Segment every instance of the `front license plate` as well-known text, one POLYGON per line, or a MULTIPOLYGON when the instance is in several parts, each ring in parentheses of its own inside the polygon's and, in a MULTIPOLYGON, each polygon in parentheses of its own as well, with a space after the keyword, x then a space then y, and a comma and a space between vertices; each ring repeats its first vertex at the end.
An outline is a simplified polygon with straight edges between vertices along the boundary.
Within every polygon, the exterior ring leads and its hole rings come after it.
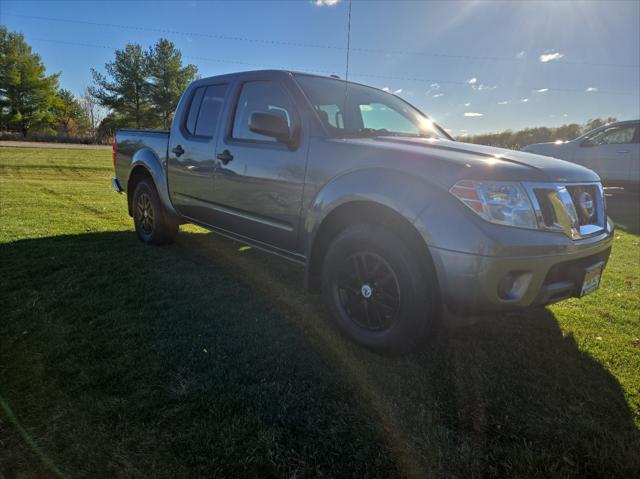
POLYGON ((582 286, 580 295, 581 297, 591 293, 598 289, 600 282, 602 272, 603 268, 603 264, 599 264, 589 268, 585 270, 585 274, 582 286))

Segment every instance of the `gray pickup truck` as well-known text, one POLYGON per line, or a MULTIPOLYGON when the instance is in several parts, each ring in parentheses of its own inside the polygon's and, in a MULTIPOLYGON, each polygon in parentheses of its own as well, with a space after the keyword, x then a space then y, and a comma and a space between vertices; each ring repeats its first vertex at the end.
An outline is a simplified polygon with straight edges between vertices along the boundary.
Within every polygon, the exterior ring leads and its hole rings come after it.
POLYGON ((181 223, 192 223, 303 264, 309 291, 321 291, 340 330, 359 343, 384 354, 405 353, 429 336, 442 317, 455 317, 538 306, 590 293, 597 288, 611 249, 613 226, 605 213, 605 201, 599 177, 589 169, 549 157, 458 142, 416 108, 396 96, 374 88, 334 78, 284 71, 254 71, 207 78, 191 83, 178 105, 170 132, 119 130, 114 143, 115 190, 128 195, 128 208, 140 240, 153 245, 172 241, 181 223))

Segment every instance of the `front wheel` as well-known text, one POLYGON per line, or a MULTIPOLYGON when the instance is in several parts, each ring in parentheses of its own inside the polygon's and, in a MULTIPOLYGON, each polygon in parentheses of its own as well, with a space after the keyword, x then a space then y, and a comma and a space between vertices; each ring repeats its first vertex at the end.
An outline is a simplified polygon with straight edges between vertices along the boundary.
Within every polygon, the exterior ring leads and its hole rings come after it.
POLYGON ((339 328, 349 337, 365 347, 384 354, 396 355, 408 352, 424 340, 437 322, 439 311, 439 294, 434 271, 420 260, 403 239, 387 229, 374 225, 357 225, 344 230, 331 244, 324 260, 322 275, 323 295, 339 328))
POLYGON ((140 240, 148 244, 164 244, 172 242, 177 234, 178 230, 178 224, 169 215, 163 207, 161 203, 154 184, 151 179, 143 179, 136 186, 132 201, 132 205, 134 224, 137 234, 140 240))

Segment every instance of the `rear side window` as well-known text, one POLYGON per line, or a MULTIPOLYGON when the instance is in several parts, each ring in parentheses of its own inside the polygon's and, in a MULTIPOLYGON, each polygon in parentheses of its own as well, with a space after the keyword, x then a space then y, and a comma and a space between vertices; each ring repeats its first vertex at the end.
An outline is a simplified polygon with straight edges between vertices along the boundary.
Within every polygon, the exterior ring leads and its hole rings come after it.
POLYGON ((291 127, 292 120, 293 106, 291 101, 284 88, 281 84, 271 81, 252 81, 244 84, 237 104, 234 120, 232 135, 234 139, 248 140, 270 142, 276 142, 276 139, 252 132, 249 128, 249 123, 251 115, 255 112, 261 112, 279 115, 286 121, 288 126, 291 127))
POLYGON ((196 125, 195 134, 198 136, 203 136, 212 137, 215 133, 217 122, 223 105, 224 97, 226 90, 226 85, 214 85, 206 88, 202 101, 196 125))
POLYGON ((186 124, 185 127, 189 134, 194 135, 195 133, 196 122, 198 115, 203 95, 204 95, 205 87, 201 87, 196 89, 192 97, 186 124))
POLYGON ((193 95, 185 127, 188 133, 192 135, 204 137, 213 137, 222 108, 227 87, 228 86, 224 84, 197 88, 193 95))

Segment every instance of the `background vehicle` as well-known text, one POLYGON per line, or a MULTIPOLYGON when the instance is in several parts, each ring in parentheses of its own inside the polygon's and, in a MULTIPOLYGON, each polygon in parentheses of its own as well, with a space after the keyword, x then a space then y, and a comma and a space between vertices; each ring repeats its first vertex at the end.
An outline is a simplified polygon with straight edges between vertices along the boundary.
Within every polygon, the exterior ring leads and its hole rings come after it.
POLYGON ((524 147, 523 151, 554 157, 580 164, 595 171, 600 177, 603 183, 608 186, 622 186, 637 192, 640 186, 640 120, 611 123, 591 131, 571 141, 533 144, 524 147))
POLYGON ((442 129, 401 98, 373 88, 330 78, 280 71, 258 71, 202 79, 190 84, 177 109, 171 132, 119 130, 114 144, 115 190, 126 191, 138 235, 144 242, 158 244, 172 240, 180 222, 192 222, 305 265, 309 290, 322 291, 340 329, 361 344, 383 353, 399 353, 409 350, 429 335, 444 309, 462 313, 513 309, 547 304, 571 296, 581 296, 596 289, 610 251, 613 227, 605 215, 602 188, 597 175, 586 168, 543 156, 455 142, 442 129))

